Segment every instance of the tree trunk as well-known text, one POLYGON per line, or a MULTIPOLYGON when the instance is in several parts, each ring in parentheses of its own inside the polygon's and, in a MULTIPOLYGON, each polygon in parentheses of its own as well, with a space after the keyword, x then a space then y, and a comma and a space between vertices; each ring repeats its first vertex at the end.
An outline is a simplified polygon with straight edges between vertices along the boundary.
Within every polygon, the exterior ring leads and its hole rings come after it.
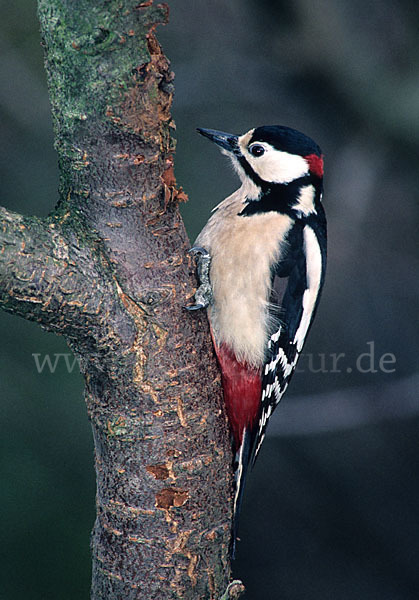
POLYGON ((112 600, 185 598, 192 599, 219 599, 230 578, 229 550, 231 522, 231 447, 222 401, 221 386, 205 315, 183 311, 196 285, 188 252, 189 243, 177 207, 186 195, 176 187, 173 170, 174 143, 171 137, 172 73, 153 32, 157 24, 166 22, 168 6, 128 0, 39 0, 39 11, 60 170, 59 204, 47 219, 20 216, 0 208, 0 305, 7 311, 38 322, 47 329, 63 335, 80 360, 86 383, 86 404, 94 435, 97 482, 97 516, 92 537, 93 561, 92 598, 112 600))

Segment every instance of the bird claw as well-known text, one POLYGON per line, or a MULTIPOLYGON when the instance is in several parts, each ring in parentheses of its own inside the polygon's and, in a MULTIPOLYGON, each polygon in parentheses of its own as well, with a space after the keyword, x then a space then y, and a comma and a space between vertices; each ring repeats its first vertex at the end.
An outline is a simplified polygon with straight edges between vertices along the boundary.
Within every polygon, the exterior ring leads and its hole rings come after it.
POLYGON ((185 309, 189 311, 193 311, 203 309, 201 308, 206 308, 207 305, 205 304, 199 303, 195 303, 195 304, 184 306, 185 309))
POLYGON ((196 291, 194 297, 195 303, 184 307, 187 311, 193 311, 205 308, 211 304, 213 297, 209 274, 211 259, 209 252, 205 248, 198 246, 193 246, 188 252, 196 257, 197 273, 198 280, 200 285, 196 291))
POLYGON ((188 253, 194 255, 200 255, 204 257, 210 258, 210 255, 206 249, 200 246, 194 246, 188 250, 188 253))

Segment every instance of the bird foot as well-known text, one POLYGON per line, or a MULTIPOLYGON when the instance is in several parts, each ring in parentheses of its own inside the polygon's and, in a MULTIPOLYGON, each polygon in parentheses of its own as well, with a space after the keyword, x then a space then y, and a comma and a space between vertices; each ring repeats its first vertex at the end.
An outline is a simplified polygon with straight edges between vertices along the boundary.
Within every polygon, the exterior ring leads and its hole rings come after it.
POLYGON ((209 273, 211 260, 211 256, 205 248, 197 246, 193 246, 189 251, 196 259, 198 281, 200 285, 196 291, 194 297, 195 303, 184 307, 186 310, 191 311, 197 310, 205 308, 211 304, 213 299, 211 283, 210 282, 209 273))

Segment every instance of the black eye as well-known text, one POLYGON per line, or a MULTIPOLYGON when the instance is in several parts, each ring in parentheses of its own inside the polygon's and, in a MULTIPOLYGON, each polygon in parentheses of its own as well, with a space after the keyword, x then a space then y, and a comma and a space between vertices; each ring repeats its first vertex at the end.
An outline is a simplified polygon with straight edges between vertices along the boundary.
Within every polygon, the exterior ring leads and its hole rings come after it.
POLYGON ((258 157, 264 154, 265 150, 265 149, 262 145, 258 144, 252 144, 254 145, 250 146, 249 151, 253 156, 258 157))

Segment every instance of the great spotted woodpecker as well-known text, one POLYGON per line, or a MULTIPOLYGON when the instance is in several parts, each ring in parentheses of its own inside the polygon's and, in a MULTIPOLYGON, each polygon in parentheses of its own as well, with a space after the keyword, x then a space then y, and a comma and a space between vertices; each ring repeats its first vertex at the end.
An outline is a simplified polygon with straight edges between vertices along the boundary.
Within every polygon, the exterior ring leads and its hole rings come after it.
POLYGON ((283 126, 262 126, 239 136, 208 129, 198 129, 199 133, 216 143, 231 160, 242 182, 241 187, 212 210, 213 214, 198 237, 192 250, 198 257, 198 273, 201 284, 195 295, 195 303, 187 308, 191 310, 207 307, 213 341, 221 371, 225 404, 233 438, 235 485, 233 535, 234 549, 237 532, 237 521, 248 464, 254 463, 264 438, 268 421, 289 383, 317 308, 325 276, 326 260, 326 217, 322 206, 323 158, 319 146, 304 134, 283 126))

